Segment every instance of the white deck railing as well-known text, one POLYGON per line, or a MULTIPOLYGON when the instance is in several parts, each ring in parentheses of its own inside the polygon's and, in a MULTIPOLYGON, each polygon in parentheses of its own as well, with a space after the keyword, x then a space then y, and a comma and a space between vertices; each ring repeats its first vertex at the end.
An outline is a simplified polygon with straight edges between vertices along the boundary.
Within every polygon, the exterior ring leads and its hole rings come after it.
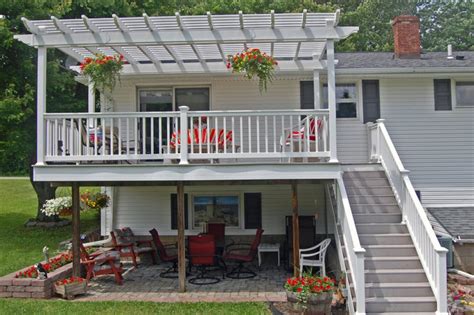
MULTIPOLYGON (((365 249, 361 247, 359 238, 346 190, 342 178, 336 180, 335 188, 336 200, 336 219, 339 226, 349 266, 351 277, 351 279, 356 297, 356 307, 355 314, 365 314, 365 249)), ((354 311, 353 305, 349 305, 350 311, 354 311)), ((347 290, 351 290, 349 286, 347 290)))
POLYGON ((408 176, 409 172, 404 167, 392 141, 384 124, 383 119, 379 119, 377 123, 368 125, 369 130, 370 156, 372 160, 379 160, 383 166, 386 172, 399 204, 402 210, 403 219, 406 223, 411 236, 424 269, 437 301, 437 314, 447 314, 447 280, 446 257, 447 250, 441 246, 427 217, 423 207, 408 176))
POLYGON ((135 112, 131 113, 119 112, 97 113, 49 113, 44 115, 45 123, 44 162, 112 161, 137 161, 141 160, 152 161, 179 161, 182 165, 194 160, 228 159, 233 162, 240 159, 248 160, 277 159, 281 161, 291 161, 296 158, 302 161, 309 158, 328 158, 330 154, 329 141, 328 110, 262 110, 240 111, 189 111, 184 105, 178 112, 135 112))

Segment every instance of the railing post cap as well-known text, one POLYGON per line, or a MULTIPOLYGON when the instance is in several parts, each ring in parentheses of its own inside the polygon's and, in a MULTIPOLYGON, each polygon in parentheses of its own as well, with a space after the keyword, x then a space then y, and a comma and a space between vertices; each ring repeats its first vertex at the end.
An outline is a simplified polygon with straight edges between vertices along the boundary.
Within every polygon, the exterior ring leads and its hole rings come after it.
POLYGON ((410 172, 410 170, 404 169, 399 171, 401 172, 399 173, 404 174, 409 174, 410 172))
POLYGON ((187 106, 179 106, 179 110, 182 111, 189 111, 190 108, 187 106))
POLYGON ((379 118, 381 119, 377 119, 376 122, 379 123, 384 123, 385 121, 385 119, 379 118))

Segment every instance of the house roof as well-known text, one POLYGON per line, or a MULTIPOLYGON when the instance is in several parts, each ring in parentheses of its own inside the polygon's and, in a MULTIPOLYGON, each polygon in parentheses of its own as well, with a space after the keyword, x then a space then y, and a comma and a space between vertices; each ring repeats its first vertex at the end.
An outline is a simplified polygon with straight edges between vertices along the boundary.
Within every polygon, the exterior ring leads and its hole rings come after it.
POLYGON ((442 230, 443 229, 449 233, 454 239, 465 240, 467 239, 472 240, 474 239, 474 207, 441 207, 439 208, 427 208, 428 212, 433 217, 431 218, 436 220, 434 224, 435 230, 438 223, 442 230))
POLYGON ((305 10, 301 13, 283 13, 253 14, 210 15, 181 16, 178 12, 173 16, 149 16, 145 14, 140 17, 119 17, 114 15, 110 18, 89 18, 83 15, 81 19, 60 19, 53 17, 49 20, 34 20, 22 19, 30 35, 16 35, 15 38, 31 46, 55 48, 59 49, 77 61, 81 61, 98 53, 107 55, 122 54, 128 63, 124 68, 123 73, 185 73, 228 72, 226 65, 227 56, 239 53, 248 47, 260 49, 275 57, 279 62, 277 70, 290 71, 313 70, 316 66, 322 68, 319 60, 325 51, 327 41, 343 39, 358 31, 357 27, 339 27, 339 10, 333 13, 310 13, 305 10))
POLYGON ((350 69, 373 69, 375 73, 378 70, 382 72, 388 69, 398 69, 405 72, 415 68, 434 69, 438 69, 442 68, 456 70, 461 68, 474 70, 474 51, 459 51, 454 53, 454 56, 463 56, 463 59, 447 59, 447 52, 430 52, 422 53, 420 58, 414 59, 405 59, 395 58, 394 52, 362 52, 336 53, 335 57, 338 61, 336 68, 341 70, 350 69))

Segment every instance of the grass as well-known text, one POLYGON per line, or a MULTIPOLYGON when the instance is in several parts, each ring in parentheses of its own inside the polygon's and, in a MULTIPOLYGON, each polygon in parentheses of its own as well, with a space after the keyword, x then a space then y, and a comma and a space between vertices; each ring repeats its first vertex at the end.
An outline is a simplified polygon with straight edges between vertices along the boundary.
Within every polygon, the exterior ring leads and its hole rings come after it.
MULTIPOLYGON (((25 228, 24 224, 28 219, 35 217, 37 202, 36 195, 28 179, 0 179, 0 276, 13 272, 42 260, 42 249, 46 244, 50 249, 51 253, 57 249, 59 242, 71 238, 71 226, 53 229, 33 228, 25 228)), ((141 302, 76 302, 53 300, 0 299, 0 314, 79 314, 83 315, 92 314, 108 315, 123 314, 185 314, 232 314, 270 314, 267 307, 264 303, 163 303, 141 302)), ((96 213, 86 213, 81 214, 81 231, 87 231, 98 226, 96 213)), ((57 196, 65 196, 71 193, 66 187, 57 190, 57 196)))
MULTIPOLYGON (((52 255, 58 248, 58 244, 62 241, 71 238, 71 226, 51 229, 37 228, 27 228, 23 226, 27 220, 36 216, 36 212, 37 202, 36 195, 28 179, 0 179, 0 190, 1 194, 0 205, 0 276, 10 273, 22 268, 33 264, 43 259, 42 248, 48 246, 52 255)), ((88 231, 98 226, 97 214, 92 212, 86 212, 81 215, 81 229, 83 232, 88 231)), ((68 195, 68 189, 63 188, 57 191, 58 195, 68 195)))
POLYGON ((264 303, 163 303, 141 302, 78 302, 56 301, 13 300, 15 299, 3 300, 0 299, 0 313, 5 314, 78 314, 84 315, 89 314, 113 315, 118 314, 165 314, 169 315, 174 314, 185 315, 204 314, 202 315, 223 314, 236 315, 271 314, 264 303))

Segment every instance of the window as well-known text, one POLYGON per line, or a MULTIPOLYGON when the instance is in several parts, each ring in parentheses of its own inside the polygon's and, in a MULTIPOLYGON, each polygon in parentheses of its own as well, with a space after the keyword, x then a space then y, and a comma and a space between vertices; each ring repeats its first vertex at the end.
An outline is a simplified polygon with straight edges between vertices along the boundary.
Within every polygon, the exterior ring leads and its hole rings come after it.
POLYGON ((224 221, 227 227, 240 227, 239 204, 239 196, 231 196, 228 195, 224 196, 193 196, 193 228, 200 228, 202 225, 210 220, 219 220, 224 221))
POLYGON ((465 106, 474 107, 474 82, 456 82, 455 88, 456 98, 456 106, 460 107, 465 106))
POLYGON ((189 107, 191 111, 205 111, 209 110, 209 88, 175 88, 175 98, 177 111, 179 108, 179 106, 184 106, 184 105, 189 107))
POLYGON ((452 110, 451 97, 451 79, 434 79, 434 96, 435 110, 437 111, 452 110))
MULTIPOLYGON (((355 83, 351 83, 347 84, 336 84, 336 118, 353 118, 357 117, 357 88, 355 83)), ((327 84, 323 84, 323 91, 322 95, 323 99, 322 108, 328 108, 328 88, 327 84)))

